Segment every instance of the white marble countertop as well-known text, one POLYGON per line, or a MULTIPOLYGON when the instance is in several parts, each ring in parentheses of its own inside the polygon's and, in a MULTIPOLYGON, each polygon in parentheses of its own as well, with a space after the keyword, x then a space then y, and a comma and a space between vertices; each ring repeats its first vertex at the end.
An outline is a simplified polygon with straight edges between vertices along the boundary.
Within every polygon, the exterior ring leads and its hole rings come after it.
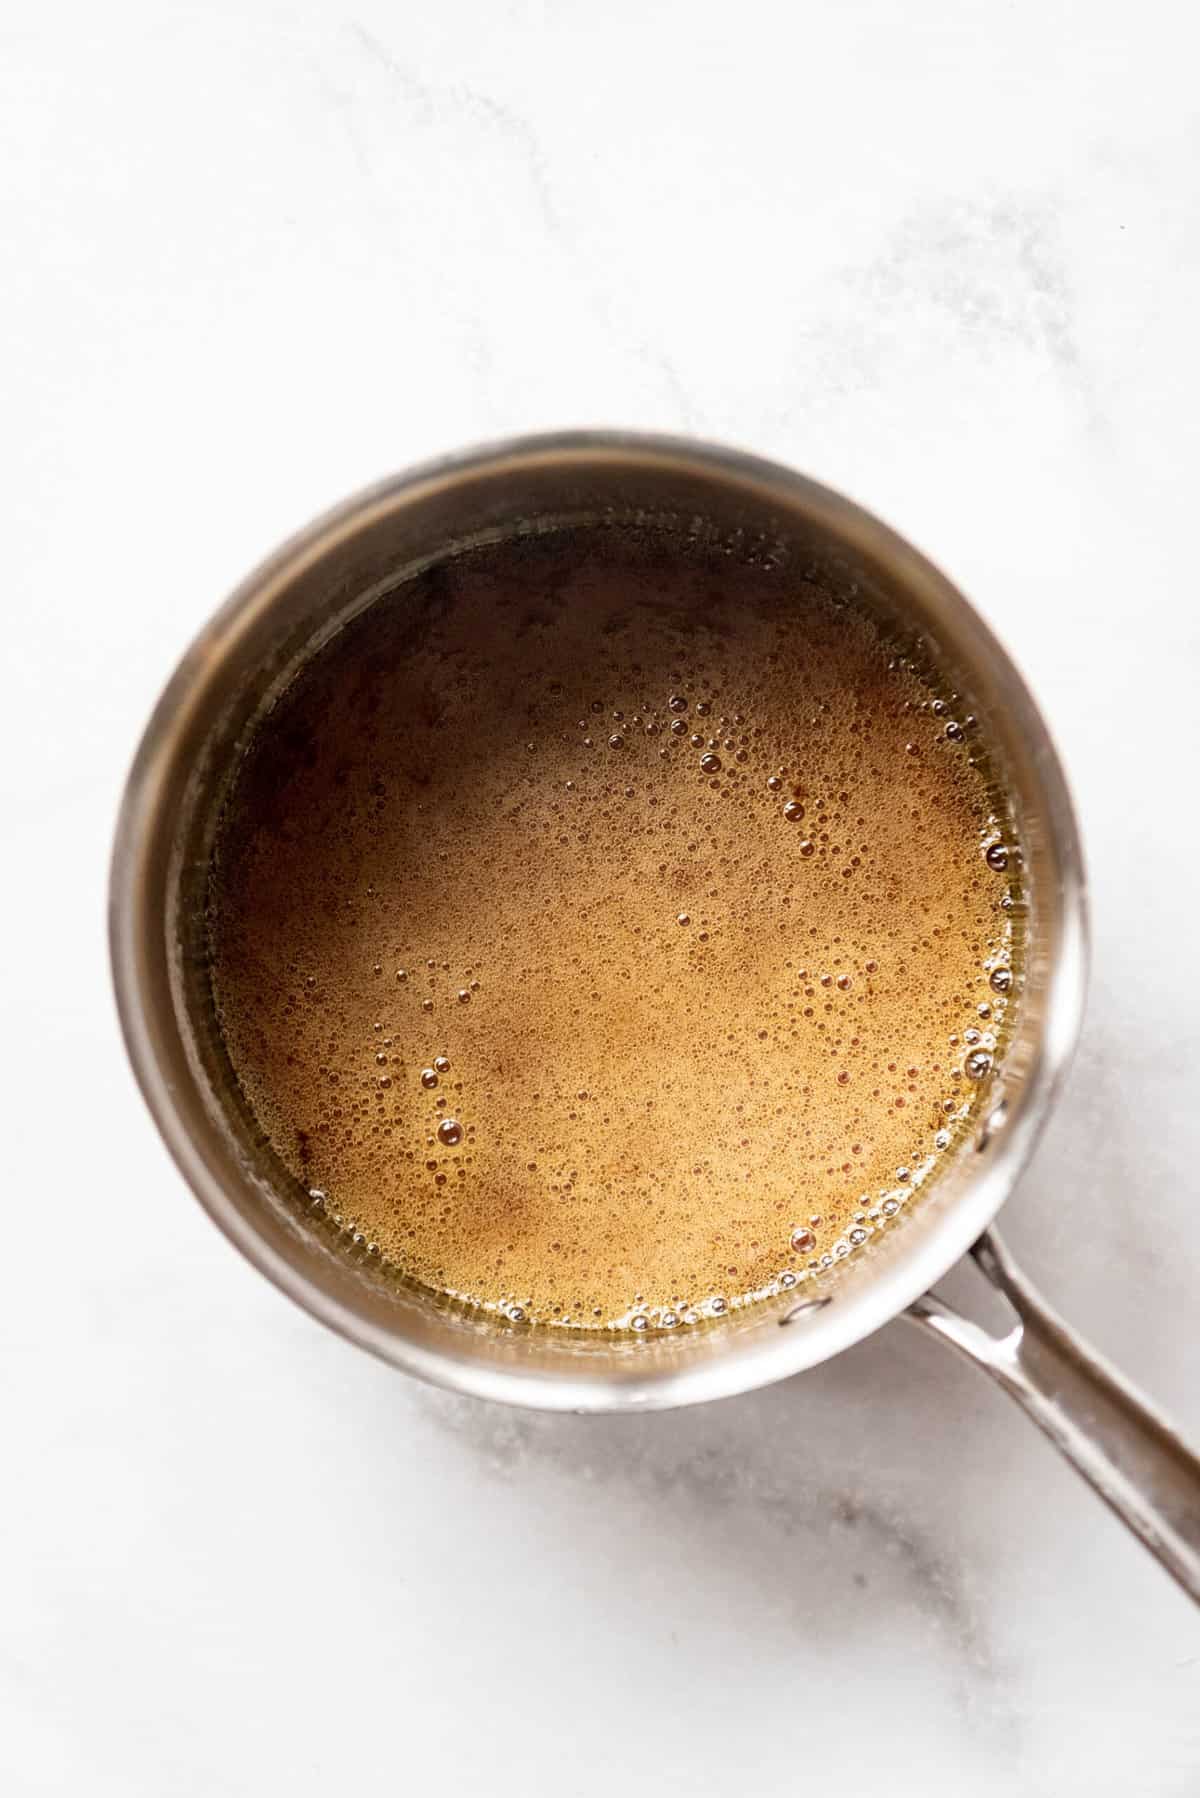
POLYGON ((137 1097, 117 1039, 104 947, 104 878, 115 802, 137 732, 176 655, 227 588, 280 537, 357 484, 436 452, 507 431, 592 423, 689 431, 755 448, 814 473, 877 509, 946 565, 1006 639, 1052 718, 1079 799, 1094 883, 1095 971, 1083 1048, 1060 1110, 1004 1221, 1012 1244, 1055 1303, 1200 1438, 1196 765, 1200 671, 1195 555, 1200 209, 1196 26, 1183 4, 825 0, 802 7, 681 0, 140 4, 9 6, 0 58, 5 616, 3 1151, 10 1216, 0 1337, 5 1474, 0 1495, 0 1790, 143 1798, 489 1788, 591 1796, 758 1790, 1052 1798, 1181 1798, 1200 1789, 1200 1628, 1195 1611, 991 1386, 902 1323, 786 1387, 682 1414, 600 1421, 535 1417, 439 1396, 369 1361, 294 1309, 231 1251, 185 1192, 137 1097))

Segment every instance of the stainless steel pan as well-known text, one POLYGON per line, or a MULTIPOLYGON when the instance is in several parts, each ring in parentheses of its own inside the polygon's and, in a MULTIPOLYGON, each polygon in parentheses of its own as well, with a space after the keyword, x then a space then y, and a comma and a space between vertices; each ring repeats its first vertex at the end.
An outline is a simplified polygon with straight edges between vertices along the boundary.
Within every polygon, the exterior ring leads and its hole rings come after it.
POLYGON ((958 591, 912 547, 860 508, 804 477, 751 457, 688 441, 610 434, 572 434, 502 443, 412 471, 362 494, 294 538, 242 585, 192 645, 163 693, 136 754, 119 821, 111 878, 111 945, 118 1004, 129 1053, 148 1104, 180 1169, 211 1216, 256 1266, 317 1317, 397 1367, 460 1392, 547 1409, 593 1412, 668 1407, 745 1391, 815 1365, 904 1313, 975 1361, 1012 1395, 1191 1595, 1200 1601, 1200 1464, 1165 1420, 1054 1316, 1015 1267, 991 1226, 1029 1156, 1076 1043, 1086 972, 1085 882, 1076 822, 1054 744, 1025 683, 1000 644, 958 591), (334 1236, 258 1139, 234 1091, 209 1006, 203 923, 204 886, 214 824, 230 772, 254 718, 309 654, 350 616, 410 574, 470 543, 557 524, 605 519, 697 532, 733 553, 766 556, 868 597, 922 637, 999 750, 1008 774, 1028 895, 1028 943, 1013 1037, 991 1077, 977 1132, 931 1189, 844 1261, 792 1292, 709 1325, 640 1340, 545 1330, 469 1314, 396 1281, 375 1261, 334 1236), (1011 1329, 998 1338, 948 1307, 930 1289, 966 1253, 1011 1307, 1011 1329))

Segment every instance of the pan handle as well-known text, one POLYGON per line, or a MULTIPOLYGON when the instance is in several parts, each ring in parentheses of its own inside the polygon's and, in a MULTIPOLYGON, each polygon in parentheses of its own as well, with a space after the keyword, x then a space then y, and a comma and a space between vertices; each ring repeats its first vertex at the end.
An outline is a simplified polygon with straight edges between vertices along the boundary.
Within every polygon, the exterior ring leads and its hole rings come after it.
POLYGON ((987 1280, 1008 1302, 1018 1319, 1007 1335, 995 1336, 930 1293, 912 1303, 907 1314, 950 1344, 989 1374, 1020 1406, 1193 1599, 1200 1605, 1200 1460, 1152 1405, 1066 1326, 1025 1278, 994 1231, 987 1231, 971 1251, 987 1280))

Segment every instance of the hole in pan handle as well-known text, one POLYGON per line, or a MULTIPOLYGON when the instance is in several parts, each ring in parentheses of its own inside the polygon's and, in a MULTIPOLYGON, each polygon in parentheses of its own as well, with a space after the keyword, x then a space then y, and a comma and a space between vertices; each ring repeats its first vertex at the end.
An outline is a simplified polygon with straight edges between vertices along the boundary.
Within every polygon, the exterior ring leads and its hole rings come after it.
POLYGON ((1200 1460, 1156 1408, 1059 1318, 1016 1266, 997 1234, 989 1229, 974 1246, 972 1256, 988 1281, 1007 1301, 1017 1319, 1006 1335, 996 1336, 949 1306, 932 1291, 914 1302, 906 1313, 988 1373, 1020 1406, 1198 1605, 1200 1601, 1200 1460))

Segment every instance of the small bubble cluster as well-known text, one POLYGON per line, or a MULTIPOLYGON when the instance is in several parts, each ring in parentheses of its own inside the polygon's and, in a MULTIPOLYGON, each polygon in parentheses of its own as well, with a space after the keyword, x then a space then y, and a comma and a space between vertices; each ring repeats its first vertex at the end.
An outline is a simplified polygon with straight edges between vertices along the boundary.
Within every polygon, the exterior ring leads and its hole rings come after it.
POLYGON ((210 888, 214 1000, 241 1090, 321 1228, 342 1229, 351 1249, 518 1326, 678 1334, 825 1276, 911 1204, 999 1098, 1003 1053, 1020 987, 1023 917, 1020 843, 970 708, 853 602, 839 603, 779 564, 695 549, 679 561, 614 530, 596 553, 582 533, 475 550, 371 608, 325 647, 258 729, 221 828, 210 888))

